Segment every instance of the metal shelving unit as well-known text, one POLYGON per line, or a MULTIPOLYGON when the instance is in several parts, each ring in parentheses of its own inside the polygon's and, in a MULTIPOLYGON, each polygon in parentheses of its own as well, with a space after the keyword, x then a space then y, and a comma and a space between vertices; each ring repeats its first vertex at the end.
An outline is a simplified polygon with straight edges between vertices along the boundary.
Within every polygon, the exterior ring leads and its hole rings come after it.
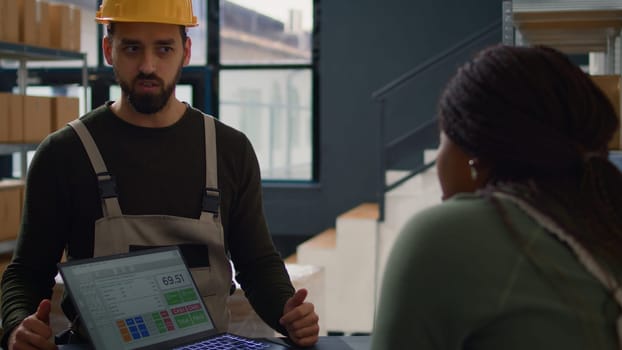
MULTIPOLYGON (((568 54, 604 53, 604 70, 596 74, 613 75, 621 76, 622 56, 620 46, 622 26, 622 0, 515 0, 503 2, 503 43, 509 45, 545 45, 553 47, 568 54)), ((614 149, 609 152, 609 159, 622 170, 622 150, 614 149)))
MULTIPOLYGON (((28 82, 28 70, 27 63, 31 61, 82 61, 82 79, 81 84, 84 88, 84 102, 85 110, 88 109, 87 102, 88 70, 86 57, 86 53, 67 51, 27 45, 5 42, 0 41, 0 59, 4 59, 13 60, 18 62, 17 75, 17 84, 20 94, 25 95, 28 82)), ((21 176, 23 181, 27 170, 27 152, 36 149, 37 144, 0 144, 0 155, 19 153, 21 156, 21 176)), ((0 254, 11 252, 15 246, 15 240, 0 241, 0 254)))
MULTIPOLYGON (((14 60, 18 62, 17 75, 17 84, 20 94, 26 95, 28 72, 27 62, 32 61, 82 61, 82 80, 81 85, 84 87, 83 96, 85 110, 88 109, 87 102, 88 70, 86 53, 54 49, 0 41, 0 59, 14 60)), ((21 163, 21 171, 22 177, 25 175, 27 168, 26 152, 32 150, 36 150, 37 144, 0 144, 0 155, 16 153, 20 153, 22 158, 21 163)))
POLYGON ((605 53, 605 74, 614 74, 620 62, 620 52, 615 48, 618 44, 622 27, 622 0, 515 0, 503 2, 504 43, 512 45, 547 45, 569 54, 600 52, 605 53))

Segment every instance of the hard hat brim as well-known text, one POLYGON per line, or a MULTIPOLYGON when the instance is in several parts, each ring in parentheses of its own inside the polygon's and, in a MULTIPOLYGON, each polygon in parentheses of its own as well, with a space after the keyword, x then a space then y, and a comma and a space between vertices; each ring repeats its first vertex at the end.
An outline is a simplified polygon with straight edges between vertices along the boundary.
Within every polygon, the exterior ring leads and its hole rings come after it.
POLYGON ((167 24, 178 25, 188 27, 195 27, 199 25, 195 18, 194 23, 181 23, 173 21, 159 20, 155 20, 151 21, 143 19, 129 19, 125 18, 123 19, 107 17, 97 18, 94 20, 98 23, 106 25, 114 22, 137 23, 152 23, 167 24))

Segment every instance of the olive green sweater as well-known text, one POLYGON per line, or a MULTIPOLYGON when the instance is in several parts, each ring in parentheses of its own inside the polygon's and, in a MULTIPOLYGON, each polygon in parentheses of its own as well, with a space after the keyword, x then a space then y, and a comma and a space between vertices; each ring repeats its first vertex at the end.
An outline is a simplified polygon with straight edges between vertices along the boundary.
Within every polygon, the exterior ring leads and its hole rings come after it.
MULTIPOLYGON (((601 285, 579 262, 573 252, 512 203, 502 200, 508 218, 517 231, 513 234, 503 222, 501 216, 488 199, 465 194, 415 215, 403 229, 395 244, 386 267, 372 340, 372 350, 401 349, 476 349, 480 350, 507 349, 618 349, 615 321, 620 311, 614 300, 601 285)), ((619 272, 616 277, 622 280, 619 272)))
MULTIPOLYGON (((67 126, 46 138, 39 146, 28 173, 23 220, 13 260, 2 277, 2 317, 5 334, 35 310, 40 300, 51 296, 58 263, 66 247, 68 259, 90 258, 93 254, 94 222, 103 216, 97 181, 84 148, 72 128, 67 126)), ((82 119, 96 142, 109 171, 116 177, 120 205, 124 214, 157 214, 196 218, 200 216, 203 190, 205 186, 205 155, 203 117, 201 112, 189 107, 181 119, 173 125, 165 128, 141 128, 125 122, 113 114, 107 104, 87 114, 82 119)), ((294 291, 280 256, 274 247, 264 217, 259 168, 255 154, 249 141, 242 133, 216 121, 218 183, 221 193, 221 212, 226 244, 237 273, 236 277, 256 311, 270 326, 284 333, 278 322, 285 302, 294 291)), ((72 313, 72 308, 63 305, 66 313, 72 313)), ((6 346, 6 335, 1 343, 6 346)))

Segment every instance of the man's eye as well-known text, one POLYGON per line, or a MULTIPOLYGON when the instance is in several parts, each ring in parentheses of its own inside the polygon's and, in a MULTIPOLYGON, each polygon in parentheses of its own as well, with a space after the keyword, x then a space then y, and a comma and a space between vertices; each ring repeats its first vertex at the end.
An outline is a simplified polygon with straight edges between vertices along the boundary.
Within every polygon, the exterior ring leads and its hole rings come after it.
POLYGON ((159 50, 160 53, 169 53, 173 51, 173 48, 168 46, 162 46, 164 47, 160 47, 159 50))
POLYGON ((124 46, 124 51, 128 53, 133 53, 138 51, 139 49, 139 47, 137 46, 126 46, 125 48, 124 46))

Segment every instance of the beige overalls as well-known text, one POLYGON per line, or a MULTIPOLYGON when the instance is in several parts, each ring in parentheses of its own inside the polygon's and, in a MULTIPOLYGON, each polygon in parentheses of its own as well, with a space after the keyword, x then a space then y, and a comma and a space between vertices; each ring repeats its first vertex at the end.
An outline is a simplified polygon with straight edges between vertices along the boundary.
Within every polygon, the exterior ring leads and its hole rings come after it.
POLYGON ((138 247, 172 245, 187 245, 207 247, 206 263, 201 267, 191 267, 192 276, 200 291, 216 327, 220 331, 226 331, 229 323, 229 310, 226 302, 230 291, 232 279, 232 269, 225 249, 223 229, 219 213, 219 196, 217 176, 216 140, 214 120, 206 115, 204 119, 205 129, 206 183, 201 214, 199 219, 161 215, 123 215, 119 203, 113 176, 108 171, 100 153, 91 135, 83 123, 78 119, 68 123, 77 133, 85 148, 98 179, 102 201, 103 217, 95 222, 94 243, 94 257, 128 252, 131 247, 138 247))

